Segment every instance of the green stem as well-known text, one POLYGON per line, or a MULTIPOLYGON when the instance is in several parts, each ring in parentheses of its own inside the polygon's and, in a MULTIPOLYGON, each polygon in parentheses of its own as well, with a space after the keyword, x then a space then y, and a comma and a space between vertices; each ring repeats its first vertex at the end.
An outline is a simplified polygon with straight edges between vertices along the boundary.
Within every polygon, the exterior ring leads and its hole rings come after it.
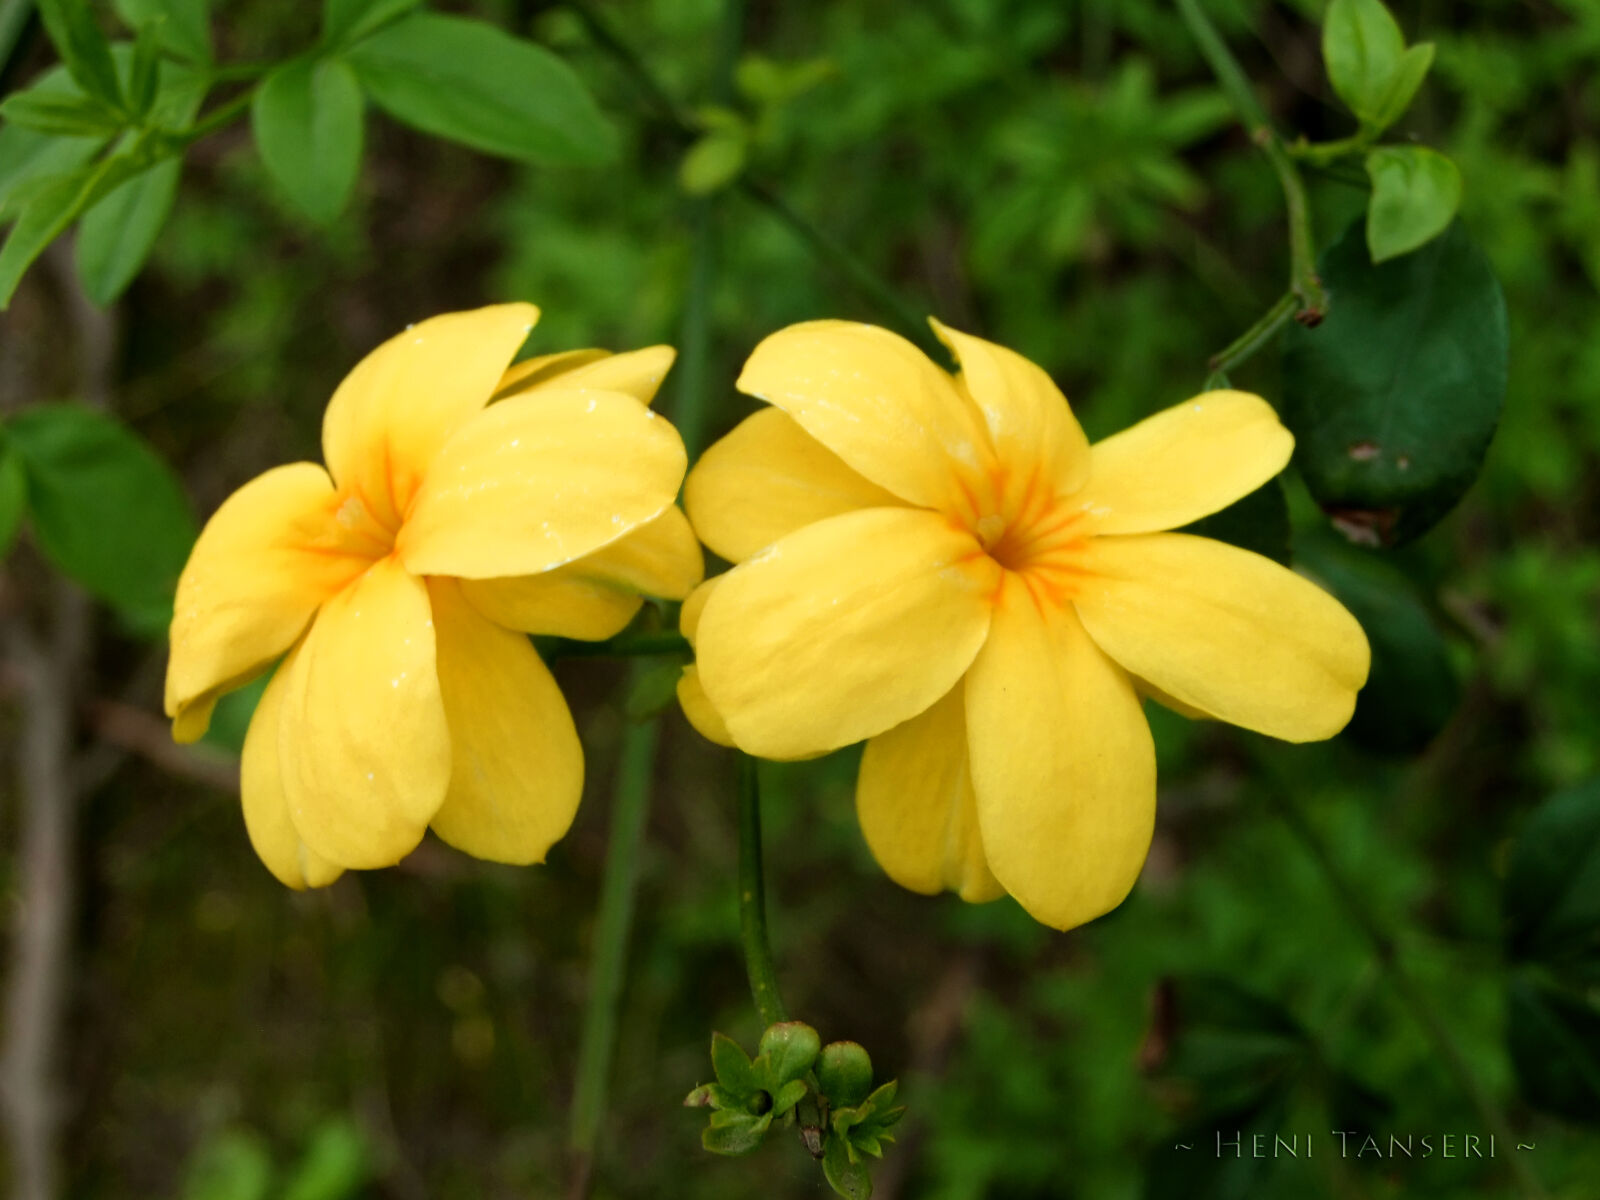
POLYGON ((1286 145, 1286 150, 1291 157, 1313 167, 1325 167, 1341 158, 1364 153, 1372 146, 1380 131, 1370 130, 1333 141, 1314 143, 1307 141, 1303 136, 1286 145))
POLYGON ((1271 341, 1295 313, 1299 302, 1293 291, 1284 293, 1265 314, 1233 342, 1208 360, 1209 374, 1205 385, 1207 389, 1228 386, 1228 374, 1255 355, 1271 341))
POLYGON ((185 145, 198 141, 228 126, 250 107, 256 88, 252 86, 231 98, 210 113, 205 120, 172 135, 174 140, 185 145))
POLYGON ((602 893, 596 921, 590 982, 580 1043, 569 1142, 573 1155, 570 1197, 576 1200, 586 1197, 601 1120, 604 1113, 618 1024, 618 1014, 634 911, 641 850, 649 808, 653 767, 658 739, 657 721, 625 726, 618 769, 602 893))
MULTIPOLYGON (((1329 887, 1371 945, 1376 960, 1419 1025, 1430 1039, 1444 1064, 1489 1131, 1505 1146, 1514 1147, 1516 1142, 1509 1120, 1477 1076, 1428 996, 1401 962, 1397 945, 1368 906, 1360 890, 1343 871, 1313 826, 1285 788, 1269 786, 1266 794, 1274 809, 1317 863, 1329 887)), ((1548 1194, 1525 1160, 1513 1154, 1508 1159, 1521 1193, 1529 1200, 1545 1200, 1548 1194)))
POLYGON ((1327 296, 1315 268, 1315 249, 1305 186, 1296 165, 1268 119, 1236 58, 1196 0, 1176 0, 1177 7, 1193 38, 1252 140, 1263 150, 1278 177, 1284 194, 1288 221, 1291 264, 1289 288, 1299 302, 1296 319, 1305 325, 1316 325, 1327 313, 1327 296))
POLYGON ((781 998, 769 941, 766 919, 758 766, 757 759, 741 755, 739 789, 739 889, 742 945, 752 994, 763 1023, 768 1026, 788 1020, 781 998))
MULTIPOLYGON (((736 184, 741 192, 788 227, 816 256, 838 272, 887 319, 939 361, 949 364, 948 353, 932 334, 921 314, 901 300, 895 289, 858 258, 843 243, 821 230, 774 190, 746 175, 736 184)), ((578 17, 598 46, 612 56, 663 116, 680 139, 690 141, 698 134, 688 116, 635 50, 613 30, 587 0, 564 0, 565 6, 578 17)))

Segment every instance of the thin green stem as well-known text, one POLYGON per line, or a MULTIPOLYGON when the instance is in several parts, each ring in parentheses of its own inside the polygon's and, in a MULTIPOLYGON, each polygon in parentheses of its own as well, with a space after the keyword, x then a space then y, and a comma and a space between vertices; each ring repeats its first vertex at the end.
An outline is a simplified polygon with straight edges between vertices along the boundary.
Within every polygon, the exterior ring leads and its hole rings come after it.
POLYGON ((182 144, 189 144, 200 140, 226 127, 247 111, 253 99, 256 87, 252 86, 242 91, 216 108, 203 120, 187 129, 173 133, 172 138, 182 144))
MULTIPOLYGON (((747 175, 738 180, 738 190, 789 228, 817 257, 839 273, 888 320, 937 359, 948 364, 948 353, 932 334, 921 313, 904 302, 892 286, 857 257, 845 244, 823 231, 774 190, 747 175)), ((600 15, 587 0, 564 0, 565 6, 577 16, 597 45, 612 57, 659 112, 681 140, 691 141, 698 133, 687 114, 635 50, 600 15)))
POLYGON ((1291 266, 1289 288, 1299 302, 1296 319, 1305 325, 1316 325, 1327 312, 1327 296, 1315 268, 1315 249, 1305 186, 1298 169, 1269 120, 1236 58, 1196 0, 1176 0, 1176 5, 1193 38, 1252 140, 1262 149, 1278 177, 1284 194, 1288 220, 1291 266))
POLYGON ((756 759, 741 755, 739 789, 739 891, 742 945, 752 994, 763 1023, 768 1026, 788 1020, 780 994, 768 936, 766 917, 758 764, 756 759))
POLYGON ((586 1196, 602 1117, 605 1109, 618 1024, 618 1015, 635 905, 640 856, 648 814, 654 762, 658 740, 658 722, 650 721, 625 726, 617 775, 602 893, 595 928, 593 957, 578 1058, 569 1143, 573 1154, 570 1198, 580 1200, 586 1196))
POLYGON ((1308 142, 1303 136, 1286 145, 1286 151, 1293 158, 1313 167, 1325 167, 1341 158, 1364 153, 1372 146, 1379 134, 1379 130, 1366 130, 1345 138, 1319 143, 1308 142))
MULTIPOLYGON (((1310 821, 1286 789, 1270 785, 1267 789, 1268 801, 1317 864, 1334 895, 1372 947, 1376 960, 1413 1016, 1433 1044, 1445 1066, 1490 1132, 1505 1146, 1515 1146, 1515 1135, 1505 1114, 1476 1074, 1428 996, 1401 961, 1397 944, 1370 909, 1357 885, 1348 877, 1310 821)), ((1545 1200, 1548 1194, 1525 1160, 1513 1154, 1507 1159, 1525 1200, 1545 1200)))
POLYGON ((1264 315, 1239 337, 1208 360, 1209 374, 1206 383, 1207 388, 1228 386, 1228 374, 1247 361, 1272 341, 1297 310, 1299 300, 1293 292, 1285 292, 1264 315))

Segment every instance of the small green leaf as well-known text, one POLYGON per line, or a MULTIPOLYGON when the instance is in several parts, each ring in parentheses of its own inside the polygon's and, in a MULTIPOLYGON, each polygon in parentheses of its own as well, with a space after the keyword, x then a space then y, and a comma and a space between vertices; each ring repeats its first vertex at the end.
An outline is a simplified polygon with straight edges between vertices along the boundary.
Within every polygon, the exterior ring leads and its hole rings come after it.
POLYGON ((1524 1095, 1532 1105, 1577 1121, 1600 1125, 1600 1002, 1594 987, 1581 991, 1526 970, 1512 975, 1507 1010, 1507 1036, 1511 1057, 1524 1095))
POLYGON ((684 155, 679 168, 679 184, 689 195, 708 195, 732 183, 744 169, 747 153, 747 132, 742 125, 731 130, 717 129, 698 138, 684 155))
POLYGON ((1341 99, 1363 123, 1373 124, 1382 110, 1405 47, 1402 30, 1381 0, 1332 0, 1325 15, 1322 34, 1323 59, 1332 85, 1341 99))
POLYGON ((204 65, 211 61, 209 0, 115 0, 114 7, 120 18, 131 28, 139 30, 154 26, 161 45, 173 54, 193 64, 204 65))
POLYGON ((262 1138, 252 1131, 240 1128, 209 1138, 198 1148, 186 1167, 182 1192, 183 1200, 266 1200, 272 1184, 272 1164, 270 1154, 262 1138))
POLYGON ((325 0, 323 12, 323 43, 330 46, 346 45, 359 41, 419 6, 420 0, 325 0))
POLYGON ((57 137, 78 138, 92 137, 107 138, 119 131, 123 126, 122 118, 97 101, 79 94, 67 94, 32 89, 11 94, 0 105, 0 117, 22 129, 57 137))
POLYGON ((1414 584, 1392 561, 1372 551, 1325 538, 1304 541, 1295 558, 1329 588, 1360 622, 1371 646, 1372 658, 1368 679, 1358 695, 1355 712, 1343 735, 1356 743, 1384 753, 1406 754, 1420 751, 1443 729, 1459 703, 1460 689, 1444 634, 1414 584))
POLYGON ((283 65, 266 78, 252 101, 252 127, 258 148, 270 174, 299 209, 318 224, 330 224, 345 207, 359 172, 363 140, 363 98, 353 70, 339 59, 298 59, 283 65))
POLYGON ((815 1029, 803 1022, 791 1021, 774 1024, 763 1033, 759 1046, 760 1058, 766 1060, 770 1084, 767 1090, 773 1092, 792 1080, 798 1079, 811 1069, 821 1048, 820 1039, 815 1029))
POLYGON ((1392 73, 1372 122, 1377 129, 1384 129, 1398 121, 1408 109, 1432 65, 1435 55, 1435 46, 1431 43, 1422 43, 1410 47, 1402 54, 1392 73))
POLYGON ((161 162, 113 190, 87 212, 80 223, 75 250, 78 273, 90 298, 103 307, 115 301, 137 276, 170 214, 176 197, 182 165, 176 158, 161 162))
POLYGON ((851 1200, 868 1200, 872 1193, 872 1184, 869 1171, 865 1163, 852 1153, 848 1142, 842 1137, 834 1135, 828 1138, 824 1148, 823 1165, 825 1178, 836 1194, 851 1200))
POLYGON ((26 513, 27 503, 26 478, 20 457, 7 444, 0 444, 0 561, 7 557, 14 545, 21 522, 26 513))
POLYGON ((109 43, 96 22, 90 5, 84 0, 37 0, 38 11, 48 34, 63 62, 85 93, 116 110, 124 105, 117 72, 113 62, 109 43))
POLYGON ((282 1200, 346 1200, 359 1194, 372 1172, 368 1144, 360 1128, 347 1119, 339 1118, 324 1122, 319 1126, 282 1192, 282 1200))
POLYGON ((823 1048, 816 1069, 819 1087, 831 1107, 853 1106, 863 1102, 870 1092, 873 1074, 872 1064, 866 1049, 852 1041, 829 1043, 823 1048))
POLYGON ((1505 301, 1488 261, 1459 223, 1414 253, 1377 265, 1370 260, 1359 219, 1320 256, 1319 271, 1333 299, 1328 317, 1313 329, 1291 324, 1286 331, 1282 418, 1296 438, 1295 459, 1312 493, 1349 539, 1375 544, 1398 544, 1427 530, 1451 508, 1475 478, 1499 418, 1507 374, 1508 338, 1505 301))
POLYGON ((772 1113, 757 1115, 730 1109, 715 1111, 702 1135, 702 1147, 713 1153, 729 1156, 748 1154, 759 1146, 772 1122, 772 1113))
POLYGON ((1596 779, 1558 794, 1541 805, 1528 821, 1513 849, 1507 872, 1505 896, 1509 955, 1520 961, 1536 961, 1600 977, 1600 779, 1596 779))
MULTIPOLYGON (((0 219, 19 213, 27 191, 40 180, 69 173, 87 163, 106 143, 111 135, 105 132, 85 137, 67 137, 44 134, 9 124, 0 129, 0 219)), ((66 70, 59 67, 42 74, 26 92, 12 95, 52 96, 86 103, 85 98, 66 70)))
POLYGON ((1367 243, 1373 262, 1378 263, 1407 254, 1441 234, 1449 226, 1460 203, 1462 185, 1459 169, 1450 159, 1428 148, 1386 146, 1370 151, 1364 164, 1373 186, 1367 213, 1367 243))
POLYGON ((8 425, 9 439, 25 465, 33 527, 41 548, 59 569, 117 609, 135 632, 154 635, 163 631, 170 620, 173 591, 196 535, 194 519, 176 475, 141 439, 108 415, 76 405, 55 404, 17 412, 8 425))
POLYGON ((20 211, 0 250, 0 309, 8 306, 22 276, 44 249, 72 223, 83 209, 102 170, 101 165, 88 165, 62 175, 34 181, 24 199, 19 198, 20 211))
POLYGON ((483 22, 422 12, 397 20, 351 48, 349 58, 368 97, 394 117, 425 132, 459 142, 486 153, 524 161, 555 164, 602 164, 615 156, 616 134, 577 75, 559 58, 532 42, 514 38, 483 22))
POLYGON ((791 1111, 806 1095, 809 1089, 803 1079, 793 1079, 779 1088, 772 1096, 772 1114, 774 1118, 781 1118, 791 1111))
POLYGON ((713 1032, 711 1046, 711 1059, 715 1075, 722 1086, 741 1096, 759 1089, 750 1058, 734 1040, 720 1033, 713 1032))
POLYGON ((137 33, 128 70, 126 93, 130 113, 141 119, 148 115, 157 93, 161 45, 159 32, 162 22, 156 21, 140 27, 137 33))

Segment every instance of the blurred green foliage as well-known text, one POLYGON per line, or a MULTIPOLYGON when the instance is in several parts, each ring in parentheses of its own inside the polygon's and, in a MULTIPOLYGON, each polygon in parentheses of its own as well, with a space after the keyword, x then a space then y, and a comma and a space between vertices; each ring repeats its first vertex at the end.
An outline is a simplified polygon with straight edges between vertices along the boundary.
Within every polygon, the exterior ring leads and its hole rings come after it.
MULTIPOLYGON (((1600 774, 1600 11, 1591 1, 1436 3, 1394 5, 1406 36, 1436 46, 1432 72, 1390 137, 1437 146, 1461 168, 1460 216, 1505 286, 1512 352, 1506 403, 1480 478, 1449 517, 1400 551, 1315 547, 1328 523, 1302 484, 1289 488, 1297 555, 1350 602, 1397 573, 1365 613, 1382 664, 1353 732, 1326 746, 1289 748, 1152 709, 1162 769, 1160 826, 1143 882, 1122 910, 1073 935, 1041 930, 1008 901, 979 908, 900 892, 871 863, 852 815, 853 753, 764 770, 776 949, 790 1005, 823 1036, 859 1040, 911 1110, 876 1177, 878 1193, 945 1200, 1213 1196, 1497 1197, 1510 1194, 1503 1161, 1339 1157, 1330 1129, 1486 1134, 1313 862, 1263 801, 1262 763, 1287 780, 1491 1092, 1509 1108, 1552 1195, 1583 1200, 1600 1171, 1581 1075, 1518 1088, 1504 1021, 1517 1004, 1552 1004, 1544 965, 1504 969, 1501 881, 1539 800, 1600 774), (1174 1145, 1216 1125, 1318 1137, 1312 1160, 1187 1158, 1174 1145)), ((675 341, 689 270, 693 205, 712 203, 714 433, 752 409, 731 387, 741 358, 770 329, 814 316, 886 319, 730 180, 749 170, 931 313, 1016 348, 1054 373, 1095 438, 1196 392, 1209 358, 1270 306, 1288 274, 1279 183, 1240 130, 1173 11, 1160 0, 843 0, 749 7, 737 109, 716 109, 712 54, 723 7, 714 0, 615 0, 602 6, 708 138, 739 147, 691 170, 682 139, 571 12, 553 4, 454 5, 557 54, 598 97, 620 140, 609 167, 556 169, 484 158, 367 112, 364 165, 339 216, 350 127, 312 136, 310 167, 263 164, 244 124, 189 149, 172 213, 118 313, 115 409, 180 472, 200 514, 260 469, 316 455, 321 407, 350 364, 389 333, 429 313, 519 297, 542 305, 537 350, 675 341)), ((89 803, 72 1040, 72 1195, 213 1200, 545 1196, 561 1191, 577 1032, 622 706, 622 671, 563 664, 591 766, 579 822, 545 867, 512 871, 427 846, 404 866, 293 897, 255 863, 234 800, 135 760, 120 767, 89 803)), ((707 1029, 757 1041, 737 948, 732 764, 669 715, 596 1196, 818 1195, 818 1173, 794 1145, 731 1163, 704 1155, 681 1095, 703 1075, 707 1029)), ((1319 142, 1351 136, 1353 121, 1320 68, 1319 2, 1206 4, 1281 126, 1319 142)), ((18 291, 0 343, 8 405, 73 398, 75 346, 58 318, 67 276, 45 262, 18 291)), ((277 62, 353 32, 321 29, 310 7, 243 0, 220 8, 212 33, 168 18, 163 36, 189 58, 277 62)), ((1320 246, 1364 212, 1367 176, 1340 164, 1306 168, 1320 246)), ((153 705, 145 647, 112 624, 96 640, 93 688, 153 705)), ((120 287, 118 244, 84 230, 77 247, 91 293, 120 287)), ((0 452, 0 530, 31 487, 26 446, 0 452)), ((3 78, 9 92, 53 61, 40 31, 28 26, 3 78)), ((263 116, 292 158, 302 72, 263 116)), ((1234 384, 1284 398, 1276 351, 1236 372, 1234 384)), ((419 101, 391 61, 374 98, 397 117, 419 101)), ((36 546, 63 561, 74 543, 38 527, 36 546)), ((8 129, 0 158, 42 147, 8 129)), ((102 90, 132 85, 126 51, 102 90)))

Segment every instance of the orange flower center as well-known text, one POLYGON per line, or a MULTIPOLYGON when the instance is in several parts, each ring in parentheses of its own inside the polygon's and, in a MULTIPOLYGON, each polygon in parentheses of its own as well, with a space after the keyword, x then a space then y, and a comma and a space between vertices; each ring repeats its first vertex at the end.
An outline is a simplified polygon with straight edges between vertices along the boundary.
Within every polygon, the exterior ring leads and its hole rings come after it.
POLYGON ((338 496, 334 517, 339 552, 350 556, 375 562, 393 553, 400 523, 384 520, 365 503, 358 491, 352 490, 338 496))
POLYGON ((1037 473, 1017 471, 998 466, 975 486, 963 486, 961 510, 954 514, 1000 568, 1021 577, 1037 597, 1063 606, 1075 597, 1084 575, 1080 556, 1089 536, 1087 513, 1077 496, 1062 496, 1037 473))

